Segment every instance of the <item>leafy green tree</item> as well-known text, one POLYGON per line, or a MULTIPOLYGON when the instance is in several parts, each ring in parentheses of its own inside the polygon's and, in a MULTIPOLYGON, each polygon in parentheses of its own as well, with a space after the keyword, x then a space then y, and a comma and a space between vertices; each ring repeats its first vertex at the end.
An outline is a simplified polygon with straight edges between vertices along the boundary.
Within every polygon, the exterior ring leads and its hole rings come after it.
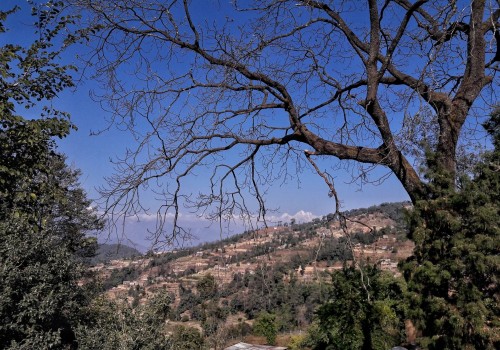
POLYGON ((307 348, 307 334, 300 334, 298 335, 292 335, 289 342, 288 342, 287 346, 289 350, 302 350, 307 348))
POLYGON ((177 350, 200 350, 204 348, 204 341, 202 336, 200 332, 195 328, 189 327, 179 326, 175 328, 171 337, 171 348, 177 350))
MULTIPOLYGON (((58 65, 57 58, 62 49, 54 49, 53 42, 72 21, 71 17, 59 16, 63 2, 34 6, 32 12, 36 19, 37 39, 27 48, 13 44, 7 44, 0 48, 0 279, 0 343, 4 349, 40 349, 77 348, 75 329, 84 320, 82 311, 88 302, 88 293, 77 283, 83 275, 82 257, 91 255, 95 247, 95 240, 87 238, 85 233, 102 225, 94 212, 88 209, 90 203, 86 198, 77 181, 79 172, 66 167, 64 157, 56 152, 54 138, 65 137, 72 127, 64 113, 48 108, 44 108, 39 120, 28 120, 16 115, 16 107, 33 108, 38 101, 49 101, 65 88, 72 85, 70 67, 58 65)), ((12 11, 0 12, 0 35, 7 30, 4 23, 8 16, 20 9, 16 7, 12 11)))
POLYGON ((375 267, 367 267, 363 269, 363 276, 360 270, 353 267, 345 267, 344 269, 332 274, 332 288, 328 301, 318 309, 315 325, 310 333, 310 345, 315 349, 387 349, 402 342, 404 338, 404 318, 407 311, 405 301, 406 286, 404 280, 395 278, 388 273, 380 271, 375 267))
POLYGON ((171 310, 172 299, 169 293, 164 290, 155 294, 155 295, 148 299, 146 303, 147 307, 144 313, 145 317, 151 321, 149 323, 161 324, 166 321, 171 310))
POLYGON ((55 348, 75 342, 73 329, 78 322, 81 308, 87 301, 86 291, 78 285, 78 281, 83 275, 82 258, 93 254, 96 244, 95 239, 86 237, 85 232, 99 228, 101 224, 94 212, 88 209, 90 203, 76 181, 79 172, 69 169, 64 163, 64 158, 56 153, 50 138, 54 135, 51 125, 58 125, 57 120, 23 121, 18 118, 8 118, 18 123, 5 123, 5 117, 0 132, 3 147, 0 162, 0 180, 2 184, 0 208, 0 295, 0 317, 0 342, 7 347, 35 348, 46 347, 55 348), (23 147, 16 152, 17 143, 12 141, 20 135, 25 135, 23 147))
POLYGON ((287 304, 290 300, 285 299, 276 313, 277 314, 276 321, 278 331, 283 332, 289 331, 295 328, 296 322, 291 305, 287 304))
POLYGON ((0 223, 0 281, 2 281, 0 288, 0 343, 6 348, 36 349, 41 348, 61 348, 68 345, 75 346, 75 339, 74 328, 79 321, 80 310, 87 300, 85 292, 77 283, 82 273, 72 254, 65 247, 58 244, 56 240, 45 231, 36 230, 26 217, 12 217, 0 223))
POLYGON ((268 344, 273 346, 276 342, 276 339, 278 331, 278 328, 275 315, 265 312, 261 312, 254 322, 253 326, 253 330, 256 335, 260 335, 265 337, 268 344))
POLYGON ((111 301, 104 297, 94 299, 88 310, 88 322, 79 326, 77 330, 78 344, 78 349, 89 350, 99 349, 104 350, 160 350, 169 349, 170 343, 164 329, 166 316, 170 309, 170 297, 165 293, 161 293, 151 298, 144 304, 134 309, 125 301, 111 301))
MULTIPOLYGON (((436 199, 417 202, 410 218, 410 237, 416 244, 414 255, 405 262, 402 267, 411 292, 412 316, 423 333, 422 345, 431 349, 488 349, 499 348, 500 310, 498 300, 498 279, 500 267, 500 112, 498 108, 485 125, 486 129, 493 138, 494 150, 485 155, 483 161, 477 165, 472 178, 461 178, 460 191, 443 191, 436 199)), ((431 184, 439 185, 443 174, 438 172, 429 175, 431 184)))
POLYGON ((205 336, 213 336, 222 326, 226 320, 229 313, 229 308, 219 306, 217 301, 210 301, 201 305, 201 325, 205 336))
POLYGON ((207 300, 215 297, 217 294, 218 289, 217 288, 217 283, 214 276, 211 274, 206 274, 197 282, 196 286, 199 296, 202 300, 207 300))

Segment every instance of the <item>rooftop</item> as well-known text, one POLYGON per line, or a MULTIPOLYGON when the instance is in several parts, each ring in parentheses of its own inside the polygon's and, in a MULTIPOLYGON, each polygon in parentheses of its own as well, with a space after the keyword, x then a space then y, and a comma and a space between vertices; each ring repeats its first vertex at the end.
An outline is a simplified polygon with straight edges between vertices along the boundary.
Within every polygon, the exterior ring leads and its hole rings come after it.
POLYGON ((224 349, 225 350, 265 350, 263 349, 270 350, 285 350, 288 348, 282 347, 271 346, 265 345, 259 345, 244 343, 241 342, 224 349))

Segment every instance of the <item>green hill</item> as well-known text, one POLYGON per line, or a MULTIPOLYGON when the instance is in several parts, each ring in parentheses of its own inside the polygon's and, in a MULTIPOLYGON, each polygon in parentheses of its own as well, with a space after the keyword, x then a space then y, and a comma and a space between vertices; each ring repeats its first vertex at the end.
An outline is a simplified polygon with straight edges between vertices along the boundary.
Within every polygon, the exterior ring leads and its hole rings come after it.
POLYGON ((142 257, 142 253, 136 249, 132 247, 122 244, 100 244, 94 257, 90 259, 90 264, 93 265, 100 263, 104 263, 111 260, 120 259, 130 259, 136 257, 142 257))

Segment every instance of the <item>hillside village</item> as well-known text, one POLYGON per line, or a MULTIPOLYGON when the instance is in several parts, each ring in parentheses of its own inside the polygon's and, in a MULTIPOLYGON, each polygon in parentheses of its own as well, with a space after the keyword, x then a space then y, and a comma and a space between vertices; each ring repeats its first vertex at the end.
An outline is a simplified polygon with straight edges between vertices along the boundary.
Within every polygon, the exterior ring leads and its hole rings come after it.
POLYGON ((209 277, 214 279, 219 297, 216 305, 227 308, 227 323, 247 322, 250 326, 253 320, 249 319, 248 310, 229 307, 238 304, 238 295, 251 292, 234 287, 235 281, 269 273, 272 269, 281 271, 282 284, 299 283, 304 285, 318 283, 329 284, 329 272, 340 269, 345 264, 377 263, 379 268, 398 276, 397 263, 409 256, 413 248, 413 243, 406 239, 402 223, 402 213, 407 203, 396 203, 347 212, 346 230, 342 230, 338 220, 316 219, 311 222, 268 227, 230 237, 222 241, 203 244, 199 246, 166 252, 151 252, 145 256, 128 259, 113 260, 95 265, 91 269, 98 274, 106 289, 106 295, 112 299, 125 301, 138 306, 160 291, 167 291, 173 300, 173 309, 179 313, 169 319, 170 328, 178 324, 203 329, 194 304, 204 305, 201 299, 195 300, 190 307, 185 307, 187 291, 200 295, 200 282, 209 277))

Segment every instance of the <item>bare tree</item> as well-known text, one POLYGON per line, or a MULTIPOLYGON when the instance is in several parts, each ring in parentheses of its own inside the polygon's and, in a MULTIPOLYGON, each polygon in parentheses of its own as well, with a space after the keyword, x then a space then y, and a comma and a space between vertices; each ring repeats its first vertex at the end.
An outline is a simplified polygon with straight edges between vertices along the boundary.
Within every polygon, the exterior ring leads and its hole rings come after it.
POLYGON ((417 169, 424 163, 448 173, 442 186, 455 186, 458 146, 467 139, 467 130, 496 103, 495 91, 500 53, 499 2, 491 0, 451 1, 370 0, 366 1, 263 0, 243 1, 134 0, 113 1, 75 0, 100 28, 92 42, 95 48, 90 60, 107 92, 101 97, 113 113, 113 122, 128 127, 137 138, 137 147, 131 150, 118 162, 116 175, 109 180, 110 187, 104 192, 109 210, 117 215, 138 214, 142 209, 140 198, 141 188, 148 187, 162 198, 158 233, 162 230, 165 218, 172 214, 175 234, 179 234, 178 215, 181 205, 187 205, 209 218, 230 219, 237 215, 247 215, 253 206, 248 203, 250 197, 257 200, 255 217, 262 220, 266 213, 264 198, 267 183, 284 181, 308 164, 324 178, 332 195, 336 193, 329 172, 321 170, 314 160, 331 160, 332 168, 338 165, 337 159, 356 167, 361 181, 369 181, 369 170, 376 166, 386 167, 397 177, 412 200, 434 195, 417 169), (183 188, 187 177, 197 174, 209 177, 210 190, 195 197, 183 188), (427 151, 433 152, 431 163, 427 151))

